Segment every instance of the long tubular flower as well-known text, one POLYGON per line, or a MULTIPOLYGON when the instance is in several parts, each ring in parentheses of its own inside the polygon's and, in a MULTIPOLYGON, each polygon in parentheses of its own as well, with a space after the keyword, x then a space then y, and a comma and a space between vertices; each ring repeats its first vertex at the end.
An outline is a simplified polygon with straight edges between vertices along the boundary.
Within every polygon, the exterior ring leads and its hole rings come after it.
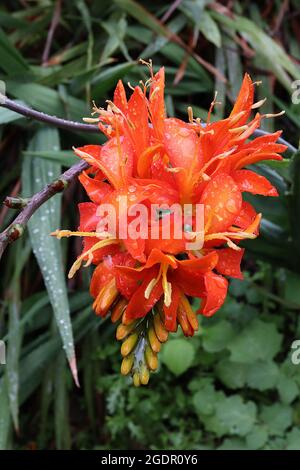
POLYGON ((80 224, 78 231, 58 230, 52 234, 58 237, 79 236, 83 238, 83 251, 74 263, 68 277, 73 276, 83 263, 95 266, 90 287, 95 313, 101 316, 111 315, 111 320, 118 325, 115 336, 122 342, 121 352, 122 356, 121 373, 125 375, 131 374, 135 386, 148 384, 150 371, 157 370, 159 350, 170 334, 180 326, 185 336, 192 336, 198 328, 198 314, 210 317, 219 310, 226 298, 228 285, 227 277, 242 278, 240 266, 245 250, 239 246, 242 240, 258 237, 261 217, 249 203, 243 200, 243 192, 273 197, 278 195, 276 188, 264 177, 245 167, 263 160, 280 159, 287 146, 275 143, 281 135, 280 131, 249 140, 263 119, 270 117, 256 111, 265 101, 254 103, 254 83, 246 73, 236 102, 228 118, 211 123, 211 113, 216 100, 212 102, 205 125, 193 116, 192 109, 188 110, 189 122, 167 117, 164 102, 164 68, 154 75, 150 64, 150 78, 146 83, 135 87, 128 101, 122 81, 118 82, 112 101, 108 101, 106 109, 94 107, 92 121, 98 123, 99 129, 108 139, 104 145, 89 145, 74 149, 75 154, 87 162, 90 168, 78 177, 91 201, 79 204, 80 224), (158 236, 132 236, 126 228, 133 220, 133 213, 139 204, 144 206, 149 222, 157 218, 158 236), (168 220, 172 228, 177 224, 173 210, 160 210, 153 215, 152 204, 162 207, 191 206, 189 224, 181 217, 182 237, 163 237, 165 225, 168 220), (100 209, 108 204, 113 207, 118 223, 114 234, 107 229, 107 221, 100 209), (196 205, 203 207, 203 230, 197 230, 196 205), (200 308, 196 313, 189 302, 191 297, 201 298, 200 308), (126 198, 126 209, 119 202, 126 198), (195 243, 201 239, 202 243, 197 249, 195 243), (187 244, 187 234, 193 243, 187 244))

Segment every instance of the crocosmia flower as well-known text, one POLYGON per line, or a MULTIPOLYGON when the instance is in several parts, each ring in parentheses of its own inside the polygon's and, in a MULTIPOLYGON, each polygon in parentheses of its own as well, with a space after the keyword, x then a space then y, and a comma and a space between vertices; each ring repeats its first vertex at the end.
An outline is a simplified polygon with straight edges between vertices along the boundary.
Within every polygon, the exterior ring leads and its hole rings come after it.
POLYGON ((243 200, 243 192, 268 196, 277 196, 277 189, 266 179, 246 167, 251 164, 270 159, 280 160, 286 146, 276 143, 281 131, 249 140, 263 118, 270 117, 256 112, 264 101, 254 103, 254 84, 249 76, 245 75, 237 100, 229 116, 217 122, 211 122, 212 103, 206 123, 194 118, 190 107, 188 111, 188 122, 167 117, 164 102, 164 68, 154 75, 149 65, 151 77, 147 82, 135 87, 128 100, 122 81, 118 82, 112 101, 108 101, 107 109, 94 107, 92 122, 96 122, 108 139, 104 145, 89 145, 74 149, 75 153, 89 164, 89 168, 80 175, 79 179, 90 201, 79 204, 80 224, 77 232, 63 230, 54 232, 57 237, 80 236, 83 240, 83 250, 69 271, 69 277, 73 276, 83 263, 94 266, 90 288, 95 313, 103 317, 110 315, 112 322, 118 323, 116 334, 118 340, 122 341, 121 353, 123 357, 121 371, 124 375, 131 374, 134 385, 148 384, 150 371, 157 369, 161 344, 167 340, 170 332, 175 332, 179 326, 186 336, 192 336, 198 328, 198 315, 210 317, 220 309, 226 297, 229 277, 242 278, 240 266, 244 251, 240 246, 241 240, 257 238, 261 216, 249 203, 243 200), (201 299, 199 310, 194 310, 190 300, 195 297, 201 299), (171 230, 166 237, 166 227, 171 230))

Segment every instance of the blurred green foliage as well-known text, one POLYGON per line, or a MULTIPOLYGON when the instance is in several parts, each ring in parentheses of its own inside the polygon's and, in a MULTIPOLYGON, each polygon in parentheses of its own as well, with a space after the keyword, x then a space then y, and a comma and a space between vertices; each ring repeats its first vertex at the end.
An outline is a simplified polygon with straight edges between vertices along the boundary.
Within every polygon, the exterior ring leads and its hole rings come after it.
MULTIPOLYGON (((199 333, 190 341, 177 334, 162 349, 160 369, 147 388, 133 390, 119 373, 119 346, 114 339, 114 327, 107 321, 100 321, 92 312, 88 288, 91 271, 85 270, 66 285, 65 267, 70 265, 80 248, 77 242, 57 243, 47 235, 57 228, 77 227, 78 219, 76 204, 86 197, 75 182, 61 199, 57 196, 39 210, 29 223, 29 233, 8 249, 1 263, 0 294, 0 338, 7 340, 7 366, 0 366, 0 448, 41 448, 254 449, 300 449, 300 366, 293 365, 290 358, 292 341, 300 336, 299 313, 300 306, 299 153, 291 161, 288 152, 285 162, 256 165, 256 171, 269 177, 280 193, 280 199, 253 197, 251 202, 264 213, 261 238, 248 244, 245 263, 246 281, 231 281, 230 294, 223 308, 214 318, 202 321, 199 333), (81 389, 74 387, 61 343, 71 360, 75 342, 81 389)), ((187 105, 193 105, 194 115, 205 119, 215 88, 222 104, 214 110, 214 119, 224 116, 235 98, 245 70, 262 83, 257 89, 257 98, 269 98, 263 109, 270 114, 284 108, 286 115, 277 119, 262 120, 265 130, 284 129, 284 138, 298 147, 300 120, 300 105, 291 103, 292 81, 299 78, 299 1, 233 2, 230 12, 222 1, 192 0, 170 1, 103 0, 99 2, 84 0, 64 1, 43 0, 27 2, 2 1, 0 9, 0 79, 5 83, 7 95, 41 111, 77 121, 90 114, 91 99, 101 106, 111 95, 118 79, 135 84, 148 75, 144 67, 138 65, 138 58, 152 58, 155 68, 164 65, 166 69, 166 101, 169 115, 185 117, 187 105), (46 48, 50 30, 54 35, 46 48)), ((103 142, 103 137, 48 128, 0 107, 0 187, 1 201, 8 195, 30 195, 76 161, 70 149, 75 145, 103 142)), ((14 217, 14 211, 0 208, 0 230, 4 229, 14 217)))

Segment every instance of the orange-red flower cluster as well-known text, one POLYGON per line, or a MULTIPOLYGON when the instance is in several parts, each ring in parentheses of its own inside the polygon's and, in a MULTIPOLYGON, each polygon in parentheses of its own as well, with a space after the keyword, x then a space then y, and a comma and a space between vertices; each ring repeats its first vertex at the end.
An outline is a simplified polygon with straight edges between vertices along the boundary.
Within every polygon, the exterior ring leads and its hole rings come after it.
MULTIPOLYGON (((124 374, 132 373, 135 385, 148 383, 149 371, 157 368, 157 356, 161 343, 167 340, 168 333, 176 331, 179 324, 187 337, 193 335, 198 326, 197 314, 210 317, 220 308, 226 298, 228 282, 227 277, 242 278, 240 266, 244 251, 239 245, 240 240, 255 238, 258 234, 260 216, 249 203, 243 200, 243 192, 277 197, 277 191, 268 180, 245 167, 262 160, 279 159, 286 146, 276 143, 281 133, 277 132, 248 141, 264 116, 258 113, 251 117, 251 112, 263 103, 254 103, 254 86, 249 75, 245 75, 239 95, 228 118, 215 122, 210 122, 211 108, 205 126, 189 112, 189 122, 167 117, 164 100, 164 69, 162 68, 144 85, 135 87, 128 101, 123 84, 119 81, 114 94, 113 102, 108 102, 107 109, 94 108, 99 129, 109 138, 104 145, 89 145, 74 149, 76 154, 88 162, 90 167, 78 177, 91 201, 79 204, 80 226, 77 232, 61 231, 56 233, 57 237, 74 235, 83 236, 83 251, 72 267, 69 276, 73 276, 83 261, 95 265, 90 291, 95 300, 93 306, 97 315, 106 316, 110 311, 112 320, 121 322, 117 330, 117 338, 123 341, 121 352, 124 357, 121 370, 124 374), (126 196, 130 208, 141 203, 148 207, 152 204, 204 204, 204 244, 200 250, 187 249, 184 239, 164 239, 161 235, 156 239, 133 239, 129 236, 105 236, 101 230, 101 217, 98 210, 100 204, 113 204, 119 218, 124 216, 118 202, 121 196, 126 196), (201 298, 201 308, 195 313, 190 304, 190 297, 201 298)), ((198 238, 192 223, 189 229, 193 237, 198 238)))

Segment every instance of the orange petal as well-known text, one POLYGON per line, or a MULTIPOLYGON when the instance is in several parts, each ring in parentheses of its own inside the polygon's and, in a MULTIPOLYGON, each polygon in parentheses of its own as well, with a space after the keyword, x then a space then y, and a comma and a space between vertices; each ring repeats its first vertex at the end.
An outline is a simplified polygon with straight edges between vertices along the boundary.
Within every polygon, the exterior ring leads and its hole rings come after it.
POLYGON ((181 295, 181 291, 180 290, 175 283, 172 283, 172 300, 170 305, 168 308, 164 303, 163 307, 164 315, 164 324, 167 330, 173 332, 177 331, 177 311, 181 295))
POLYGON ((135 89, 128 102, 128 108, 126 116, 129 119, 128 128, 136 153, 136 156, 138 156, 148 147, 149 143, 149 134, 148 115, 148 111, 147 100, 144 94, 138 85, 135 89))
POLYGON ((236 170, 244 167, 248 165, 252 164, 265 160, 282 160, 282 156, 276 153, 272 152, 263 151, 263 152, 250 153, 250 154, 240 159, 234 164, 233 168, 236 170))
POLYGON ((85 170, 79 177, 80 182, 84 188, 88 195, 91 200, 92 201, 100 205, 105 196, 113 191, 110 185, 102 181, 100 181, 94 178, 89 177, 85 170))
POLYGON ((126 248, 132 257, 142 263, 144 263, 146 260, 144 252, 145 250, 145 240, 140 238, 135 240, 136 239, 129 239, 129 238, 123 241, 126 248))
POLYGON ((133 158, 133 150, 128 140, 126 139, 114 137, 103 145, 102 147, 98 146, 90 145, 74 149, 75 153, 77 154, 91 165, 100 169, 115 188, 126 186, 126 179, 132 174, 133 158))
POLYGON ((221 274, 235 278, 244 279, 240 269, 240 265, 245 249, 238 250, 234 250, 230 248, 218 249, 218 262, 216 266, 216 270, 221 274))
POLYGON ((193 275, 193 272, 198 274, 200 273, 204 273, 213 269, 217 265, 218 259, 218 255, 219 251, 212 251, 212 252, 200 258, 196 258, 189 260, 177 260, 178 266, 178 271, 188 274, 193 275))
POLYGON ((245 74, 243 80, 239 93, 234 106, 231 112, 230 117, 232 117, 244 111, 245 113, 241 117, 235 124, 236 128, 237 127, 244 124, 247 120, 251 112, 251 107, 253 103, 254 95, 254 86, 250 76, 247 74, 245 74))
POLYGON ((164 263, 170 265, 174 270, 175 268, 176 270, 178 261, 172 256, 163 253, 161 250, 154 248, 151 252, 144 267, 145 268, 149 268, 159 263, 164 263))
POLYGON ((239 187, 240 191, 244 192, 243 191, 266 196, 278 196, 277 189, 263 176, 259 175, 253 171, 247 170, 238 170, 231 173, 231 175, 239 187))
POLYGON ((93 273, 90 285, 90 291, 91 295, 95 298, 99 293, 103 286, 107 284, 112 278, 113 280, 114 274, 112 268, 109 263, 108 263, 104 261, 98 264, 93 273))
POLYGON ((116 87, 114 94, 114 97, 113 101, 117 108, 119 108, 125 115, 127 108, 127 102, 126 93, 124 87, 124 86, 121 80, 119 80, 116 87))
POLYGON ((97 210, 98 206, 95 203, 91 202, 88 202, 84 203, 79 203, 78 206, 80 217, 80 221, 79 230, 84 232, 95 231, 100 219, 97 215, 97 210))
POLYGON ((206 229, 207 233, 221 232, 224 231, 230 227, 236 218, 242 206, 242 197, 239 189, 233 178, 226 174, 219 174, 211 179, 204 190, 200 199, 200 203, 204 204, 204 213, 206 229))
POLYGON ((129 319, 143 318, 147 314, 160 298, 163 292, 162 284, 160 280, 155 284, 149 296, 149 298, 145 299, 145 291, 150 281, 154 278, 157 272, 156 268, 155 270, 150 269, 145 276, 142 283, 138 288, 129 301, 128 305, 126 309, 126 317, 129 319))
POLYGON ((255 210, 249 202, 243 201, 242 205, 241 210, 234 222, 234 225, 244 230, 251 225, 254 221, 257 215, 257 214, 255 210))
POLYGON ((204 279, 205 289, 206 293, 201 306, 198 312, 203 315, 209 317, 213 315, 223 304, 226 298, 228 286, 228 281, 222 276, 216 274, 212 272, 204 274, 204 279))

